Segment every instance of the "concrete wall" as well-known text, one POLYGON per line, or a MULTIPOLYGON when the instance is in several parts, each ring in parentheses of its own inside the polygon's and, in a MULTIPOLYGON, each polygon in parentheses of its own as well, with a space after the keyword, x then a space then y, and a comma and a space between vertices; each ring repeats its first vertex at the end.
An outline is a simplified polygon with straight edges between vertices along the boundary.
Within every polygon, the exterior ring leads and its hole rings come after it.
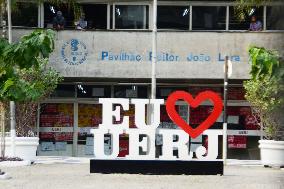
MULTIPOLYGON (((226 54, 231 56, 233 68, 232 79, 244 79, 249 78, 249 68, 247 50, 250 45, 256 45, 278 50, 282 53, 284 52, 284 32, 184 32, 167 32, 163 31, 158 33, 158 53, 163 56, 157 65, 157 78, 178 79, 190 79, 194 78, 205 79, 219 79, 223 78, 223 59, 226 54)), ((149 58, 151 50, 151 32, 143 31, 61 31, 56 33, 56 47, 54 52, 50 58, 50 65, 56 68, 65 77, 73 77, 116 78, 150 78, 151 74, 151 62, 149 58), (130 57, 134 58, 133 62, 130 57), (120 55, 122 57, 115 57, 120 55)), ((23 34, 30 31, 17 29, 13 33, 15 41, 23 34)))

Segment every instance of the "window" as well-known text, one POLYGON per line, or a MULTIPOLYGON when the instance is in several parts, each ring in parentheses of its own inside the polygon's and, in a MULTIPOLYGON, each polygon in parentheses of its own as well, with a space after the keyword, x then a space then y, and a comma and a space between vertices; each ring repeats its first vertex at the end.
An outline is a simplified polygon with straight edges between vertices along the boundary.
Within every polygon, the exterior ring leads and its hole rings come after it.
POLYGON ((147 90, 147 86, 138 86, 132 85, 134 86, 128 85, 126 86, 115 86, 114 89, 114 97, 117 98, 146 98, 148 97, 147 90))
POLYGON ((110 28, 113 29, 113 5, 110 5, 110 28))
POLYGON ((46 104, 41 104, 40 108, 39 123, 39 131, 40 145, 38 149, 39 155, 61 155, 63 154, 67 156, 72 156, 72 147, 73 141, 74 135, 73 137, 74 117, 74 108, 73 104, 69 103, 50 103, 46 104))
POLYGON ((51 96, 52 97, 70 97, 74 98, 75 96, 75 89, 74 85, 58 85, 56 89, 51 96))
POLYGON ((100 98, 104 97, 105 98, 110 98, 111 96, 111 88, 110 86, 96 85, 77 85, 77 97, 80 98, 100 98))
POLYGON ((61 6, 59 7, 49 3, 44 3, 44 19, 45 27, 50 28, 51 28, 53 27, 52 22, 53 24, 53 19, 56 15, 57 11, 61 11, 63 16, 65 19, 65 28, 75 28, 74 21, 74 14, 73 9, 70 8, 66 6, 61 6))
POLYGON ((85 15, 85 19, 87 22, 87 28, 92 29, 107 29, 107 5, 105 4, 82 4, 82 8, 83 12, 85 15))
POLYGON ((257 20, 262 22, 263 24, 263 7, 256 8, 252 8, 249 14, 245 15, 245 17, 243 21, 239 20, 234 10, 234 7, 230 7, 229 12, 230 10, 229 23, 229 30, 248 30, 250 26, 250 20, 252 16, 256 16, 257 20))
POLYGON ((274 6, 272 7, 267 7, 267 30, 284 30, 284 6, 274 6))
POLYGON ((12 16, 11 14, 12 22, 13 26, 20 26, 33 27, 37 27, 38 23, 38 7, 36 3, 29 3, 17 2, 16 10, 12 11, 12 16))
POLYGON ((168 97, 172 92, 180 90, 181 91, 188 91, 188 88, 186 87, 164 87, 162 86, 160 87, 161 86, 157 87, 157 98, 160 99, 167 99, 168 97))
POLYGON ((175 29, 188 30, 189 28, 189 7, 187 6, 158 6, 157 9, 157 28, 160 29, 175 29))
POLYGON ((148 21, 148 14, 149 10, 148 6, 144 5, 116 5, 115 8, 115 29, 148 29, 149 26, 148 21))
POLYGON ((226 28, 226 7, 200 6, 194 6, 192 9, 192 29, 195 30, 225 30, 226 28))

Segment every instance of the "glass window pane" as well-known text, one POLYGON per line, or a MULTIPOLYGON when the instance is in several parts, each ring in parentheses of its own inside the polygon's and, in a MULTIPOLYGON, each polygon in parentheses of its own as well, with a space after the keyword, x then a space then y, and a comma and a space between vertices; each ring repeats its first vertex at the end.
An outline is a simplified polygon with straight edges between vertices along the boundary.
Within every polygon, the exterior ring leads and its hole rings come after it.
POLYGON ((45 27, 49 28, 53 28, 53 20, 56 15, 57 11, 61 11, 63 16, 65 20, 65 24, 64 28, 70 28, 74 29, 75 28, 74 19, 74 12, 72 8, 65 6, 61 6, 59 7, 54 5, 50 3, 44 3, 44 21, 45 27))
POLYGON ((256 20, 261 22, 262 24, 263 22, 263 7, 256 8, 252 8, 249 14, 246 14, 244 20, 242 21, 239 20, 234 9, 234 7, 230 7, 229 12, 230 10, 229 23, 229 30, 249 30, 250 26, 251 17, 254 16, 256 17, 256 20))
POLYGON ((75 95, 75 90, 74 85, 58 85, 54 92, 51 95, 51 97, 73 97, 74 99, 75 95))
POLYGON ((83 4, 82 6, 83 12, 85 15, 85 19, 87 22, 87 28, 92 29, 107 29, 107 5, 105 4, 83 4))
POLYGON ((226 7, 200 6, 196 6, 192 7, 192 29, 195 30, 225 30, 226 28, 226 7))
POLYGON ((118 5, 116 6, 115 7, 115 28, 118 29, 148 29, 148 21, 147 23, 148 6, 142 5, 118 5))
POLYGON ((157 87, 157 98, 160 99, 167 99, 169 95, 173 92, 181 90, 179 91, 188 91, 188 88, 186 87, 157 87))
POLYGON ((114 97, 117 98, 147 98, 148 96, 147 90, 147 86, 133 86, 130 85, 126 86, 115 86, 114 89, 114 97))
POLYGON ((84 104, 80 103, 78 106, 78 126, 79 130, 78 137, 78 155, 79 157, 83 156, 87 156, 94 155, 93 152, 94 149, 93 144, 93 134, 90 133, 90 130, 98 127, 98 125, 102 123, 102 104, 84 104))
POLYGON ((72 156, 73 133, 74 117, 74 108, 73 104, 63 103, 62 104, 56 103, 52 103, 48 104, 41 104, 40 114, 39 133, 40 143, 38 151, 39 155, 52 156, 72 156))
POLYGON ((13 26, 20 26, 33 27, 37 27, 38 23, 38 7, 36 3, 29 3, 17 2, 17 4, 16 9, 12 11, 12 16, 11 14, 12 22, 13 26))
POLYGON ((271 7, 267 7, 267 29, 270 30, 284 30, 284 6, 275 6, 271 7))
POLYGON ((102 97, 106 98, 110 98, 111 96, 111 88, 110 86, 94 85, 77 85, 77 97, 80 98, 102 98, 102 97))
POLYGON ((190 86, 189 91, 193 96, 194 97, 195 97, 200 93, 206 91, 212 91, 216 93, 223 99, 223 87, 219 87, 205 86, 190 86))
POLYGON ((228 87, 228 99, 231 100, 245 100, 245 91, 243 87, 228 87))
POLYGON ((110 29, 113 29, 113 5, 111 5, 110 8, 110 29))
POLYGON ((158 6, 157 11, 157 28, 160 29, 179 29, 188 30, 189 28, 189 7, 187 6, 158 6))

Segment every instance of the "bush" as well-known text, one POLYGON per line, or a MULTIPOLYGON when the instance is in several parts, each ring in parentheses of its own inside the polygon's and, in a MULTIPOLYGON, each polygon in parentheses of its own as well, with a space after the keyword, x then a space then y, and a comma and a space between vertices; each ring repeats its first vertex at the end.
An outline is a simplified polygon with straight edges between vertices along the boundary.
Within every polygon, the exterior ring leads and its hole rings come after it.
POLYGON ((284 105, 283 104, 284 101, 283 96, 283 63, 276 52, 267 50, 265 48, 255 47, 250 47, 249 52, 251 63, 251 73, 250 71, 251 79, 244 82, 244 86, 246 93, 245 98, 251 103, 253 111, 256 116, 260 118, 261 124, 263 128, 268 139, 281 140, 283 137, 282 130, 283 132, 283 122, 282 113, 284 105))

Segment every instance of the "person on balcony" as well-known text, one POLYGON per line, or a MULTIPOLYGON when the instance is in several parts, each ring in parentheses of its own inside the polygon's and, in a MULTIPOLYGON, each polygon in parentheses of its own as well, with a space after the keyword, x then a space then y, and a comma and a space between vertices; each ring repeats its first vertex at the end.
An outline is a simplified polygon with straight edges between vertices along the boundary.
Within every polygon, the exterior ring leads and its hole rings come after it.
POLYGON ((249 26, 249 31, 261 31, 262 29, 262 25, 261 21, 257 20, 257 17, 256 16, 252 16, 251 19, 250 28, 249 26))
POLYGON ((83 14, 80 18, 78 22, 75 23, 76 27, 76 29, 82 30, 87 28, 87 21, 85 21, 85 15, 83 14))
POLYGON ((61 11, 57 11, 57 15, 53 18, 53 28, 57 30, 63 30, 65 25, 65 18, 63 16, 61 11))

